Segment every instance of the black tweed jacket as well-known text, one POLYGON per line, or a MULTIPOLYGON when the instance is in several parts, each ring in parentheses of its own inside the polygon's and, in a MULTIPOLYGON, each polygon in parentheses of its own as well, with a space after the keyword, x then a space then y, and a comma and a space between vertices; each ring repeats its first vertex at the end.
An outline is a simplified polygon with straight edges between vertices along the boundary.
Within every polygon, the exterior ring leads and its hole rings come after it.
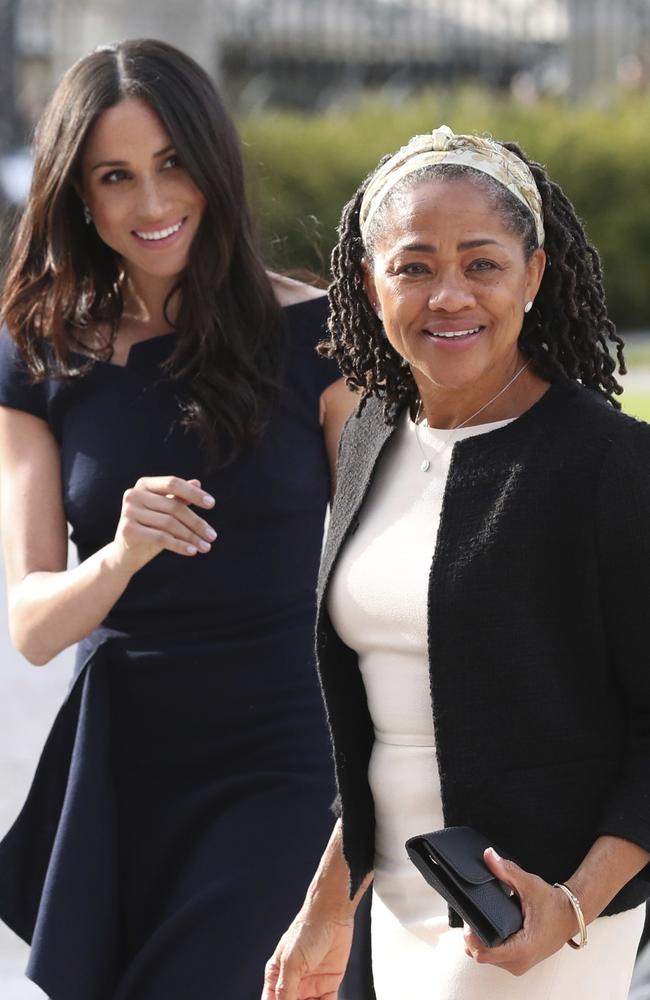
MULTIPOLYGON (((572 382, 553 385, 531 409, 504 428, 454 444, 428 596, 428 640, 434 727, 446 825, 468 824, 480 830, 527 869, 552 882, 567 880, 599 835, 617 835, 650 849, 650 426, 618 413, 597 394, 572 382)), ((327 612, 327 591, 339 552, 364 515, 364 500, 392 429, 383 420, 381 404, 375 400, 348 422, 341 444, 338 483, 320 574, 317 643, 319 668, 332 736, 343 824, 344 847, 353 893, 374 863, 374 812, 367 772, 374 735, 356 655, 335 633, 327 612)), ((605 914, 632 908, 650 896, 650 865, 614 898, 605 914)))

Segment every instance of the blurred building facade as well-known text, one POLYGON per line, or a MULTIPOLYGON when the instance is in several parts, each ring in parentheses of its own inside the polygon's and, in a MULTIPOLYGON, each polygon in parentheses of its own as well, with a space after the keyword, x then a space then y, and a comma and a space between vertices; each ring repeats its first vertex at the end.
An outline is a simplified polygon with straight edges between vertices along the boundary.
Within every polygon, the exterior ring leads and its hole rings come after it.
MULTIPOLYGON (((454 84, 467 79, 498 88, 511 88, 525 96, 546 93, 577 99, 618 81, 629 87, 647 87, 650 58, 650 0, 183 0, 44 0, 0 0, 4 52, 0 54, 0 86, 17 110, 16 120, 32 123, 63 69, 97 45, 127 37, 152 36, 171 41, 192 55, 218 79, 233 106, 243 111, 282 105, 319 110, 351 101, 366 88, 379 88, 395 100, 431 83, 454 84)), ((16 122, 0 124, 0 144, 7 145, 2 136, 16 132, 16 122)))

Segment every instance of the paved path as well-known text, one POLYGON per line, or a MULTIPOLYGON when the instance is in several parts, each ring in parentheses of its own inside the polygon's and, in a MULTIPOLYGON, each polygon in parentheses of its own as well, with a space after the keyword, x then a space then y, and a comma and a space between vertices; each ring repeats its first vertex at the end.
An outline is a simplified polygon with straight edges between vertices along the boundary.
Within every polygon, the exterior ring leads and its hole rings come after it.
MULTIPOLYGON (((72 665, 71 652, 64 653, 46 667, 34 668, 13 650, 8 635, 4 578, 4 568, 0 565, 0 836, 7 830, 25 798, 39 753, 57 710, 66 693, 72 665)), ((0 922, 0 1000, 43 1000, 45 994, 25 978, 23 972, 27 957, 27 947, 0 922)))

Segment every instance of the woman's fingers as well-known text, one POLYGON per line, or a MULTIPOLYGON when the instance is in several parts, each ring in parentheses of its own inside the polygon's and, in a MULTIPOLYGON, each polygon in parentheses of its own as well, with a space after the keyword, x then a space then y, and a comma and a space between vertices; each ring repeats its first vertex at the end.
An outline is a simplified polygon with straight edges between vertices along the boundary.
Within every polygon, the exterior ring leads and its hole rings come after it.
POLYGON ((464 937, 466 953, 476 962, 496 965, 516 976, 522 975, 535 965, 559 950, 574 931, 571 915, 563 905, 564 900, 556 889, 539 877, 522 869, 513 862, 501 859, 493 849, 488 849, 484 855, 486 866, 503 883, 511 887, 520 899, 524 920, 522 928, 497 947, 488 949, 471 930, 466 929, 464 937))
POLYGON ((141 509, 138 521, 143 528, 149 528, 159 533, 160 537, 171 538, 190 545, 200 552, 206 553, 211 550, 211 541, 208 541, 203 532, 193 530, 183 523, 181 519, 174 515, 145 508, 141 509))
POLYGON ((215 499, 202 489, 199 480, 186 480, 172 476, 157 477, 143 477, 124 493, 120 520, 115 541, 120 562, 131 573, 136 572, 164 549, 187 557, 209 552, 216 536, 214 529, 189 506, 212 509, 215 499))
POLYGON ((286 964, 283 958, 284 946, 284 937, 274 955, 266 964, 262 1000, 294 1000, 297 996, 297 991, 294 984, 288 979, 284 968, 286 964))
POLYGON ((123 516, 127 522, 133 521, 193 546, 200 552, 207 553, 216 538, 216 532, 209 524, 189 507, 189 503, 201 503, 205 508, 214 505, 214 499, 200 489, 199 480, 187 481, 171 477, 143 477, 130 489, 125 492, 123 500, 123 516), (169 490, 177 491, 170 494, 169 490))
POLYGON ((262 1000, 335 1000, 348 962, 352 943, 353 925, 352 920, 313 920, 299 915, 282 937, 273 956, 266 965, 262 1000))
POLYGON ((301 975, 300 971, 296 968, 296 962, 287 961, 281 964, 277 978, 275 989, 275 993, 271 994, 274 1000, 298 1000, 299 995, 298 991, 300 983, 301 975))
POLYGON ((515 862, 501 858, 494 848, 490 847, 484 853, 483 857, 486 867, 502 882, 509 886, 513 891, 519 895, 519 889, 523 890, 526 884, 526 880, 531 878, 530 874, 521 869, 515 862))
POLYGON ((129 550, 144 550, 145 555, 149 549, 147 557, 143 559, 143 565, 158 552, 164 549, 185 556, 195 556, 200 550, 194 543, 181 539, 162 530, 147 526, 139 523, 126 521, 121 533, 125 543, 129 550))
MULTIPOLYGON (((135 499, 137 503, 140 498, 143 505, 142 514, 146 521, 154 526, 166 527, 173 534, 177 533, 173 528, 171 522, 175 520, 187 531, 197 538, 197 543, 202 540, 211 544, 216 538, 216 533, 210 524, 193 511, 184 502, 173 497, 163 496, 150 492, 138 493, 135 499), (169 524, 154 523, 149 519, 148 512, 154 512, 158 515, 169 519, 169 524)), ((186 537, 184 533, 179 537, 186 537)))
POLYGON ((214 498, 200 487, 198 480, 185 480, 175 476, 162 476, 160 477, 142 477, 135 484, 135 490, 144 490, 164 496, 172 496, 189 504, 210 510, 215 504, 214 498))
MULTIPOLYGON (((520 952, 523 945, 525 936, 523 929, 510 937, 503 944, 489 949, 470 927, 466 927, 464 934, 465 950, 467 955, 479 963, 488 963, 507 968, 520 952)), ((501 883, 515 893, 522 902, 530 886, 530 879, 537 881, 536 877, 525 871, 513 862, 501 858, 494 848, 488 848, 484 853, 483 857, 486 867, 498 878, 501 883)))

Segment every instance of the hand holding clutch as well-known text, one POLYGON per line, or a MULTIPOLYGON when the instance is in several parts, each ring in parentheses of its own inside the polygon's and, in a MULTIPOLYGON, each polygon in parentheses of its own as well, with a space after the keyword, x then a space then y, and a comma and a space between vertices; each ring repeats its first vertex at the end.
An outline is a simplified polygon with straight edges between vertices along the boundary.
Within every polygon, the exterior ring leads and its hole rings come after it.
POLYGON ((518 899, 506 885, 498 880, 488 869, 483 859, 484 849, 493 846, 488 839, 469 827, 451 827, 413 837, 406 842, 406 850, 411 860, 429 884, 435 889, 475 932, 484 944, 491 948, 498 945, 522 927, 522 914, 518 899))

